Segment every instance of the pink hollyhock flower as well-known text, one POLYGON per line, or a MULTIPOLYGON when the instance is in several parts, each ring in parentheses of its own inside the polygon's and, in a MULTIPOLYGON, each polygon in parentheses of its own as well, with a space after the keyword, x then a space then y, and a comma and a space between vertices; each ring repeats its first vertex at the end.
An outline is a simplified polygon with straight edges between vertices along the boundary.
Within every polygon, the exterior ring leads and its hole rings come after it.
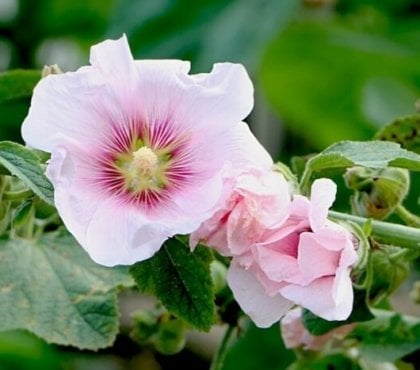
POLYGON ((291 200, 289 185, 282 174, 272 171, 270 166, 266 168, 253 168, 241 173, 234 171, 226 174, 223 196, 215 207, 216 211, 212 217, 201 224, 200 228, 191 234, 190 244, 193 248, 200 242, 214 248, 221 254, 225 256, 239 256, 247 252, 253 244, 261 240, 264 234, 282 223, 288 215, 287 211, 291 200))
POLYGON ((302 313, 301 307, 295 307, 286 314, 281 320, 281 334, 286 348, 301 348, 308 350, 320 350, 329 342, 342 339, 353 330, 354 324, 343 325, 332 330, 320 336, 315 336, 309 333, 307 329, 304 326, 301 319, 302 313))
POLYGON ((242 121, 249 113, 253 104, 253 87, 245 70, 240 64, 218 63, 209 74, 188 75, 189 63, 177 60, 137 61, 132 58, 126 38, 115 41, 109 40, 92 47, 90 58, 91 66, 82 67, 76 72, 49 76, 41 80, 35 89, 30 110, 22 129, 23 137, 28 145, 52 153, 46 174, 54 185, 56 206, 66 226, 95 261, 104 265, 131 264, 151 257, 167 238, 179 233, 190 233, 209 217, 222 192, 223 186, 222 174, 226 166, 243 167, 250 165, 269 165, 273 162, 242 121))
POLYGON ((335 198, 336 186, 331 180, 321 179, 313 183, 310 199, 296 194, 290 205, 287 219, 278 227, 268 232, 244 254, 234 257, 228 273, 228 282, 236 299, 244 311, 261 327, 269 326, 280 319, 293 304, 298 304, 308 309, 318 316, 328 320, 345 320, 351 313, 353 301, 352 283, 350 277, 351 266, 357 261, 353 235, 345 228, 327 219, 328 210, 335 198))

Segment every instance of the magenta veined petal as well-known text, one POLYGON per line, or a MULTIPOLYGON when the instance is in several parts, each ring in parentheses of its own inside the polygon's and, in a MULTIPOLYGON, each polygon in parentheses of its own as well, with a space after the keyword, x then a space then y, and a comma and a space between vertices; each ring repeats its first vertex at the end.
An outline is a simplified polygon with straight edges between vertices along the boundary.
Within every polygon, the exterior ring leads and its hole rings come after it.
POLYGON ((69 230, 96 262, 106 265, 129 264, 151 257, 166 239, 178 233, 190 233, 211 215, 222 193, 224 169, 228 167, 271 166, 272 160, 242 121, 249 114, 253 104, 253 87, 244 67, 238 64, 224 63, 216 64, 211 72, 189 76, 189 62, 175 60, 137 61, 132 58, 126 37, 116 40, 108 40, 91 48, 90 65, 73 72, 49 76, 41 80, 35 89, 30 109, 22 128, 23 138, 29 146, 50 152, 52 156, 47 173, 55 188, 55 202, 61 217, 69 230))

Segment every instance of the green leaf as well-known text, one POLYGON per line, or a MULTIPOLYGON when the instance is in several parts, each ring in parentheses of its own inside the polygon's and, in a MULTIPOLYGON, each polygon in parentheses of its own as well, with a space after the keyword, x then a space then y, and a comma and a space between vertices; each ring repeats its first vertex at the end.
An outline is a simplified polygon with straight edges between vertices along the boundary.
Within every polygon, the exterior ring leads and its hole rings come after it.
POLYGON ((406 149, 414 152, 420 155, 420 114, 416 114, 409 116, 400 118, 394 121, 390 124, 382 128, 375 136, 375 140, 383 140, 395 142, 399 143, 402 147, 406 149))
POLYGON ((53 188, 50 182, 45 176, 43 167, 41 165, 38 156, 29 149, 19 144, 12 142, 4 141, 0 143, 0 165, 7 169, 11 174, 16 176, 21 180, 36 194, 43 200, 50 205, 54 204, 53 188))
POLYGON ((278 324, 266 329, 257 328, 253 323, 249 323, 249 325, 238 339, 232 346, 226 356, 222 370, 253 370, 257 369, 272 370, 282 370, 286 369, 288 365, 294 361, 295 357, 293 351, 286 349, 282 342, 278 324))
POLYGON ((391 142, 375 141, 368 141, 364 142, 354 141, 343 141, 332 145, 317 155, 311 158, 307 163, 301 182, 302 189, 307 190, 312 173, 328 169, 341 168, 345 168, 355 166, 361 166, 373 168, 383 168, 390 166, 405 168, 415 171, 420 171, 420 155, 403 149, 399 144, 391 142))
POLYGON ((32 70, 12 70, 4 73, 0 73, 0 104, 6 101, 19 98, 28 97, 32 95, 32 92, 35 86, 41 77, 41 72, 32 70))
POLYGON ((376 249, 370 253, 368 264, 368 272, 372 277, 372 284, 368 287, 369 291, 369 296, 372 301, 377 302, 393 293, 407 278, 410 270, 408 261, 406 256, 410 252, 397 247, 386 245, 382 245, 380 249, 376 249))
POLYGON ((248 0, 245 2, 241 0, 229 1, 231 2, 219 12, 218 12, 206 31, 200 38, 202 43, 199 53, 197 64, 204 67, 210 67, 214 63, 224 60, 243 63, 251 70, 255 70, 260 64, 262 55, 268 42, 271 38, 285 27, 295 14, 299 7, 299 3, 294 0, 284 0, 280 1, 274 0, 248 0))
POLYGON ((354 296, 353 309, 351 314, 348 319, 341 321, 329 321, 321 318, 317 316, 308 310, 304 309, 302 315, 302 321, 306 329, 313 335, 319 336, 324 334, 328 332, 337 327, 348 324, 356 322, 368 321, 374 318, 366 303, 366 291, 354 289, 354 296))
POLYGON ((194 252, 190 252, 184 243, 178 239, 172 238, 165 243, 157 254, 150 259, 136 264, 131 267, 130 271, 140 289, 145 292, 155 295, 169 311, 198 329, 208 331, 213 324, 215 317, 214 292, 210 272, 210 263, 212 259, 212 252, 207 248, 199 246, 194 252))
POLYGON ((420 321, 418 317, 403 316, 393 312, 382 310, 374 310, 376 319, 366 323, 358 324, 355 330, 351 333, 351 337, 355 338, 359 340, 359 344, 358 348, 362 357, 372 361, 393 362, 402 357, 420 348, 420 321))
POLYGON ((94 350, 108 346, 113 342, 118 331, 118 316, 116 290, 117 286, 131 286, 133 283, 126 268, 105 268, 94 263, 69 234, 48 233, 36 243, 26 240, 0 240, 0 317, 0 330, 26 329, 49 342, 64 345, 70 345, 83 349, 94 350))

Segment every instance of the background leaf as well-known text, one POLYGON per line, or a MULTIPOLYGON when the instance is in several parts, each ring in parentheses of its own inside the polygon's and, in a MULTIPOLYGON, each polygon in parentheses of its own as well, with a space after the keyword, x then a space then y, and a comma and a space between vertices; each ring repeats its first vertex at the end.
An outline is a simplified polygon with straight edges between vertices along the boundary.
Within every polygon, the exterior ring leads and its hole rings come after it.
POLYGON ((52 206, 54 203, 53 189, 52 185, 45 175, 44 170, 40 163, 39 157, 29 149, 19 144, 11 142, 0 142, 0 164, 8 170, 11 174, 16 176, 21 180, 36 194, 43 200, 52 206))
POLYGON ((322 149, 336 141, 345 139, 360 140, 372 137, 376 128, 390 121, 401 114, 405 115, 414 112, 414 104, 420 90, 420 72, 418 67, 420 34, 414 21, 410 23, 407 18, 390 20, 386 24, 378 13, 361 11, 349 17, 333 15, 328 19, 320 17, 304 18, 293 23, 272 42, 263 60, 261 71, 262 86, 269 101, 277 113, 293 132, 311 142, 316 149, 322 149))
POLYGON ((41 72, 33 70, 12 70, 4 73, 0 73, 0 104, 5 102, 9 100, 32 96, 31 95, 34 88, 37 83, 41 77, 41 72))
POLYGON ((143 1, 121 0, 116 8, 108 33, 112 37, 119 37, 122 32, 126 32, 133 47, 133 54, 138 57, 155 58, 179 58, 192 60, 194 69, 202 71, 210 68, 213 63, 222 61, 239 62, 244 63, 252 72, 259 66, 262 54, 267 44, 291 19, 299 7, 299 3, 295 0, 249 0, 245 1, 237 0, 230 1, 222 0, 207 1, 199 0, 192 2, 187 0, 165 1, 143 1))
POLYGON ((212 259, 212 253, 210 249, 198 246, 194 252, 190 252, 186 245, 178 239, 173 238, 168 240, 152 258, 138 263, 131 267, 130 271, 140 289, 156 296, 169 311, 198 329, 208 331, 215 321, 215 310, 213 286, 210 273, 210 263, 212 259))
POLYGON ((393 293, 408 277, 410 270, 409 260, 401 248, 396 247, 389 245, 381 245, 380 248, 377 248, 371 252, 369 256, 368 269, 367 273, 372 275, 371 284, 369 287, 369 295, 370 299, 377 302, 393 293))
POLYGON ((367 323, 360 323, 350 336, 359 340, 361 355, 365 358, 374 361, 383 362, 387 361, 392 362, 420 348, 420 322, 419 318, 408 316, 402 316, 393 312, 381 310, 375 310, 376 319, 367 323))
POLYGON ((113 342, 118 331, 118 316, 116 290, 117 286, 131 286, 133 283, 126 268, 106 268, 95 264, 69 234, 49 233, 35 243, 25 240, 0 240, 0 330, 26 329, 49 342, 93 350, 108 346, 113 342))

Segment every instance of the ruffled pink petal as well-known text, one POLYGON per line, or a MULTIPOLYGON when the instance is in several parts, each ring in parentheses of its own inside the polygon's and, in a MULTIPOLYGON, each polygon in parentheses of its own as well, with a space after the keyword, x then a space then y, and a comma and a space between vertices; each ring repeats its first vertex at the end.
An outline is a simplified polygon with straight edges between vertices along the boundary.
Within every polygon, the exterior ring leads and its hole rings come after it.
POLYGON ((337 189, 336 185, 332 180, 323 178, 314 181, 311 188, 311 196, 310 198, 311 206, 309 214, 309 218, 312 230, 316 231, 324 225, 327 219, 329 209, 333 203, 335 199, 337 189))
POLYGON ((305 286, 293 285, 289 285, 281 289, 280 292, 284 297, 309 310, 318 316, 327 320, 346 320, 351 313, 353 297, 352 283, 348 284, 350 279, 339 279, 337 283, 334 276, 326 277, 320 278, 305 286))
POLYGON ((323 243, 324 240, 319 240, 317 233, 304 232, 300 236, 298 251, 298 262, 301 273, 299 277, 299 283, 305 285, 320 277, 334 275, 339 264, 340 258, 340 253, 328 250, 323 243))
POLYGON ((271 229, 283 224, 288 216, 289 207, 291 200, 290 188, 288 183, 282 175, 273 171, 263 171, 255 169, 244 174, 238 178, 237 190, 243 197, 245 201, 248 200, 248 208, 250 215, 255 217, 261 229, 271 229))
POLYGON ((266 293, 264 289, 256 279, 253 274, 239 266, 233 261, 228 271, 227 280, 229 285, 232 290, 235 299, 243 310, 253 321, 257 326, 263 328, 268 327, 277 321, 292 307, 293 303, 278 295, 271 297, 266 293))
POLYGON ((346 246, 344 247, 342 253, 341 251, 341 256, 339 266, 340 268, 344 268, 349 267, 353 265, 357 262, 359 257, 357 252, 355 249, 353 244, 351 240, 347 240, 346 246))
POLYGON ((276 230, 275 228, 274 232, 270 232, 262 239, 264 240, 256 244, 259 246, 263 246, 271 249, 277 252, 296 258, 298 254, 299 232, 301 230, 300 223, 296 224, 287 222, 276 230))
POLYGON ((265 247, 257 246, 253 250, 255 251, 257 262, 262 271, 266 274, 269 279, 279 282, 292 278, 299 273, 299 269, 296 258, 290 256, 265 247))

